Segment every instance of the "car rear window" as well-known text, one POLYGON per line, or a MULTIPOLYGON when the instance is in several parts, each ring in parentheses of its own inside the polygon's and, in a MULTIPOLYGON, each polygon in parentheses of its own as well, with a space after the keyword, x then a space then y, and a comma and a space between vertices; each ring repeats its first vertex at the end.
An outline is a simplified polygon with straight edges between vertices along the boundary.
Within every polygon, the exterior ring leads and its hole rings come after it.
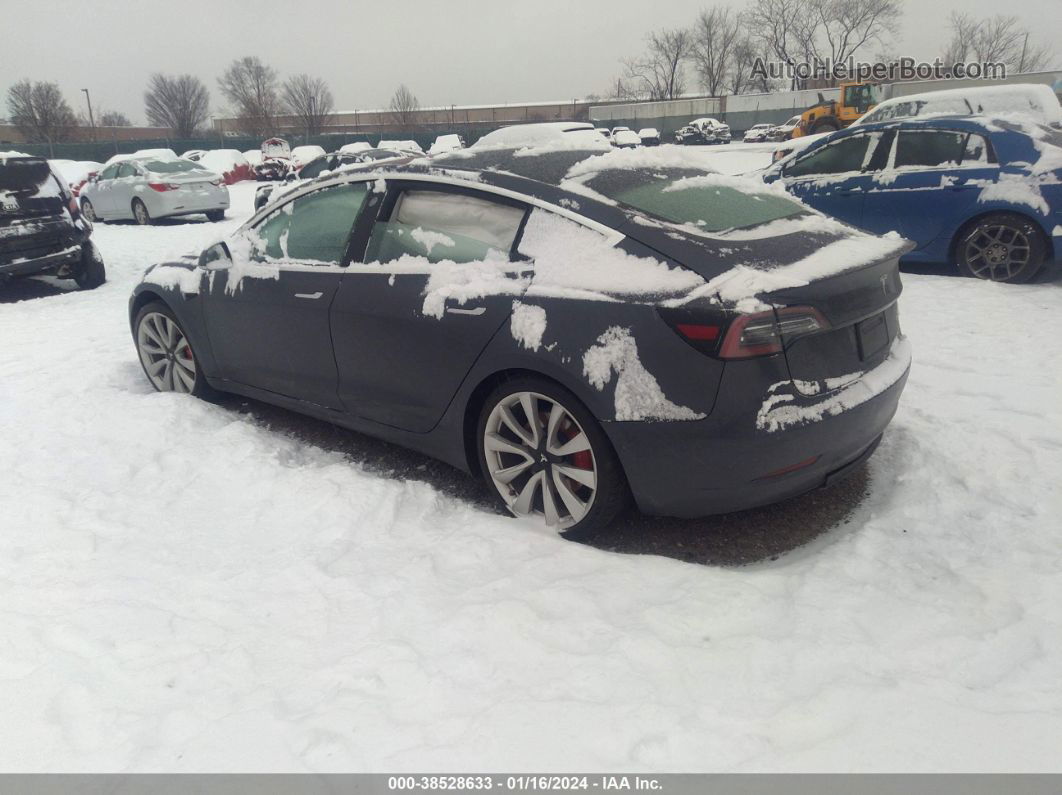
POLYGON ((154 160, 144 163, 144 167, 149 171, 155 173, 182 173, 202 170, 202 166, 190 161, 179 160, 165 161, 154 160))
POLYGON ((31 158, 11 158, 0 163, 0 213, 5 215, 14 214, 51 214, 59 211, 66 205, 60 184, 53 174, 46 160, 31 158))
POLYGON ((719 183, 682 183, 687 178, 705 177, 704 172, 685 169, 665 169, 649 171, 630 171, 617 169, 601 172, 586 184, 593 190, 624 205, 656 218, 679 224, 691 223, 708 232, 749 227, 808 212, 806 208, 794 200, 768 192, 757 192, 719 183))

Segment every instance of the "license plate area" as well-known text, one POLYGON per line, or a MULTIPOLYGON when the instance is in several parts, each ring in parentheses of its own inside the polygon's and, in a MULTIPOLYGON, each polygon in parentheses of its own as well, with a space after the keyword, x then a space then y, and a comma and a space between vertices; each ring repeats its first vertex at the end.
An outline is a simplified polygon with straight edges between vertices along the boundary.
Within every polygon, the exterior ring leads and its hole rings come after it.
POLYGON ((856 334, 860 360, 864 362, 877 357, 885 348, 890 340, 889 329, 885 311, 859 322, 856 327, 856 334))

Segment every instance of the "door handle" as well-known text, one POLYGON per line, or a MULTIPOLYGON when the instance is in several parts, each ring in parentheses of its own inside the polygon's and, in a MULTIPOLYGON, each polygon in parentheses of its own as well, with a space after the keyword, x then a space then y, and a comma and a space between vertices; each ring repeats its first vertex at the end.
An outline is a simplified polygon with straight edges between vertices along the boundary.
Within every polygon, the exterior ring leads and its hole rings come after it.
POLYGON ((462 315, 471 315, 476 316, 481 315, 486 311, 486 307, 477 307, 471 309, 451 308, 447 308, 446 311, 448 313, 462 315))
POLYGON ((322 297, 323 292, 319 291, 312 293, 296 293, 293 295, 297 298, 314 300, 322 297))

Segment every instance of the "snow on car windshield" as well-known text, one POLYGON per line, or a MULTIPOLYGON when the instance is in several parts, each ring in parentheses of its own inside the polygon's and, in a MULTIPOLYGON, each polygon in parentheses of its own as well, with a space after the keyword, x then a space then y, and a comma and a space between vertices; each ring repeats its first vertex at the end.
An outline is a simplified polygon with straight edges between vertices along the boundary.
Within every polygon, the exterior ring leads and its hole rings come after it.
POLYGON ((610 199, 659 219, 678 224, 692 223, 702 230, 713 232, 749 227, 806 213, 807 209, 795 201, 776 192, 762 189, 751 191, 746 180, 689 169, 668 168, 664 169, 610 170, 600 172, 583 184, 610 199))

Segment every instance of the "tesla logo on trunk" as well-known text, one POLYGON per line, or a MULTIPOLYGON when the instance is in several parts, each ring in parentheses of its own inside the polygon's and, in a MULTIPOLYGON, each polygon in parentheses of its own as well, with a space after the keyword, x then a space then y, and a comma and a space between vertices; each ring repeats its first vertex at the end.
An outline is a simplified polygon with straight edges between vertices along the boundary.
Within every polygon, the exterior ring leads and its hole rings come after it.
POLYGON ((880 281, 883 294, 887 296, 889 293, 888 275, 887 274, 880 277, 880 281))

